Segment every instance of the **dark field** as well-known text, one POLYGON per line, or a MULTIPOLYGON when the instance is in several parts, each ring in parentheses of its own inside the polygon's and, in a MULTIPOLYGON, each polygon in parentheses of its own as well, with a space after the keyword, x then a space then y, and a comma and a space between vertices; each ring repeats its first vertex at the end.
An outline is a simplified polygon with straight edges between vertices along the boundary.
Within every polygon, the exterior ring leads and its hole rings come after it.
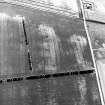
POLYGON ((0 105, 101 105, 100 100, 100 98, 96 82, 95 75, 93 74, 90 75, 72 76, 59 77, 55 78, 43 79, 35 80, 31 80, 16 82, 6 83, 0 84, 0 105))

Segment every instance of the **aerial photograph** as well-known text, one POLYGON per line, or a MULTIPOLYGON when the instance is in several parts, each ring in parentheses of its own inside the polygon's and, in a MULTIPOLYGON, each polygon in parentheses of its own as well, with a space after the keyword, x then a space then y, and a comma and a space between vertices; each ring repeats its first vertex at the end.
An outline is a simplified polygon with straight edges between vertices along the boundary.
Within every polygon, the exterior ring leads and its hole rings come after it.
POLYGON ((105 1, 103 0, 0 0, 0 105, 105 105, 105 1))

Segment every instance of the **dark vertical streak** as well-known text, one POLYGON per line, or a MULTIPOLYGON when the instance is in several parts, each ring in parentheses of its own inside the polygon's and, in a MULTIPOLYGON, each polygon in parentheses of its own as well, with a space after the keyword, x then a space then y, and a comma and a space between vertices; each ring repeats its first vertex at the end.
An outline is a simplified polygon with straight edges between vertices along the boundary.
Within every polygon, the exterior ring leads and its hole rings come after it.
POLYGON ((26 31, 25 27, 25 23, 23 19, 22 20, 23 28, 24 32, 25 40, 26 45, 30 45, 29 44, 26 31))
MULTIPOLYGON (((23 30, 24 30, 25 42, 26 46, 30 45, 29 44, 29 41, 28 40, 26 31, 25 27, 25 23, 23 19, 22 18, 23 30)), ((29 68, 32 72, 32 62, 30 52, 29 48, 27 47, 28 48, 27 53, 29 65, 29 68)))

